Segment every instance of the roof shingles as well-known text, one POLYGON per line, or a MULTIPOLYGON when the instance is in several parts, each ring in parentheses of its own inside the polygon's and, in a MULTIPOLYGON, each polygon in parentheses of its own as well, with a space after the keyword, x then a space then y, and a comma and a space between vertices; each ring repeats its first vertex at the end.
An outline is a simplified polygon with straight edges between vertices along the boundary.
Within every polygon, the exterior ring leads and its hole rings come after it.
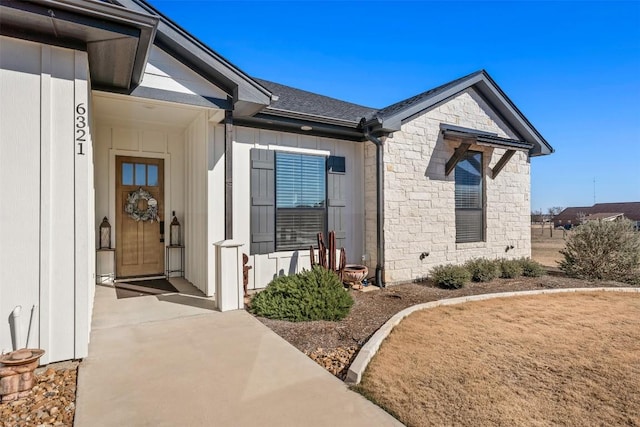
POLYGON ((359 123, 360 119, 377 111, 376 109, 355 104, 329 97, 294 88, 270 81, 255 78, 253 79, 263 86, 276 96, 278 100, 273 100, 267 110, 281 110, 293 113, 299 113, 338 120, 347 121, 355 123, 359 123))

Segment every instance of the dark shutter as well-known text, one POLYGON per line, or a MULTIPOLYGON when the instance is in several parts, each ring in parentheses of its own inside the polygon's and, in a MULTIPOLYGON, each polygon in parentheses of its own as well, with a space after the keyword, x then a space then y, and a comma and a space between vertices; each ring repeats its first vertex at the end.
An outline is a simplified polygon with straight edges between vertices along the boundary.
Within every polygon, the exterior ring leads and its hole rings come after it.
POLYGON ((346 177, 345 157, 331 156, 327 160, 327 177, 328 221, 328 231, 335 231, 336 243, 338 248, 344 247, 346 242, 347 219, 346 196, 346 177))
POLYGON ((251 175, 250 179, 251 195, 251 239, 250 250, 251 254, 263 254, 275 252, 275 200, 274 151, 258 149, 251 149, 250 155, 251 163, 251 175))

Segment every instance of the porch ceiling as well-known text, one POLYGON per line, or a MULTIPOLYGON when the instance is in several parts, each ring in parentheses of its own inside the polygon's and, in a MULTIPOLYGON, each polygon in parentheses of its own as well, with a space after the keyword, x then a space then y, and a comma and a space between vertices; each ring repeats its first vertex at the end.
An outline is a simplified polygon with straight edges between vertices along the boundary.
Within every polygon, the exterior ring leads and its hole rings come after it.
POLYGON ((130 96, 99 92, 94 92, 93 97, 93 115, 99 120, 109 119, 127 123, 148 123, 163 126, 186 128, 198 115, 207 109, 166 102, 154 101, 130 96))

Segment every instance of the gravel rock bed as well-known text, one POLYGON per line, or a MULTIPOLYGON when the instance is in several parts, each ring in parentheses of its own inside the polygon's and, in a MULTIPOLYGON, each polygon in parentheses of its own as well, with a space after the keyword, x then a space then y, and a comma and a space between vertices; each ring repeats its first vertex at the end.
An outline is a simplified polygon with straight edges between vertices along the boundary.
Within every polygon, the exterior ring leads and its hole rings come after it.
POLYGON ((0 403, 0 427, 19 427, 72 426, 75 412, 76 386, 78 362, 64 362, 46 366, 35 371, 36 383, 28 397, 11 402, 0 403))
POLYGON ((588 281, 548 275, 538 278, 497 279, 486 283, 471 283, 461 289, 452 290, 439 288, 430 282, 398 285, 368 292, 350 291, 354 299, 354 304, 349 314, 345 319, 335 322, 323 321, 301 322, 290 322, 256 317, 264 324, 337 377, 343 379, 352 361, 366 341, 392 316, 403 309, 413 305, 442 299, 481 294, 515 291, 562 288, 613 287, 625 287, 630 285, 617 282, 603 281, 588 281))

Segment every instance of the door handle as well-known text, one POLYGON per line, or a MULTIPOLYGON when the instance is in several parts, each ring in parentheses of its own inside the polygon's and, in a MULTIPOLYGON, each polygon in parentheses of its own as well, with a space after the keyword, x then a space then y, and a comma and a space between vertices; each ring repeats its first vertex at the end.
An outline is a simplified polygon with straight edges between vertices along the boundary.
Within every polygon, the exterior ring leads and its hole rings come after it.
POLYGON ((165 221, 161 221, 159 222, 160 232, 160 242, 164 242, 165 241, 164 237, 165 229, 165 221))

